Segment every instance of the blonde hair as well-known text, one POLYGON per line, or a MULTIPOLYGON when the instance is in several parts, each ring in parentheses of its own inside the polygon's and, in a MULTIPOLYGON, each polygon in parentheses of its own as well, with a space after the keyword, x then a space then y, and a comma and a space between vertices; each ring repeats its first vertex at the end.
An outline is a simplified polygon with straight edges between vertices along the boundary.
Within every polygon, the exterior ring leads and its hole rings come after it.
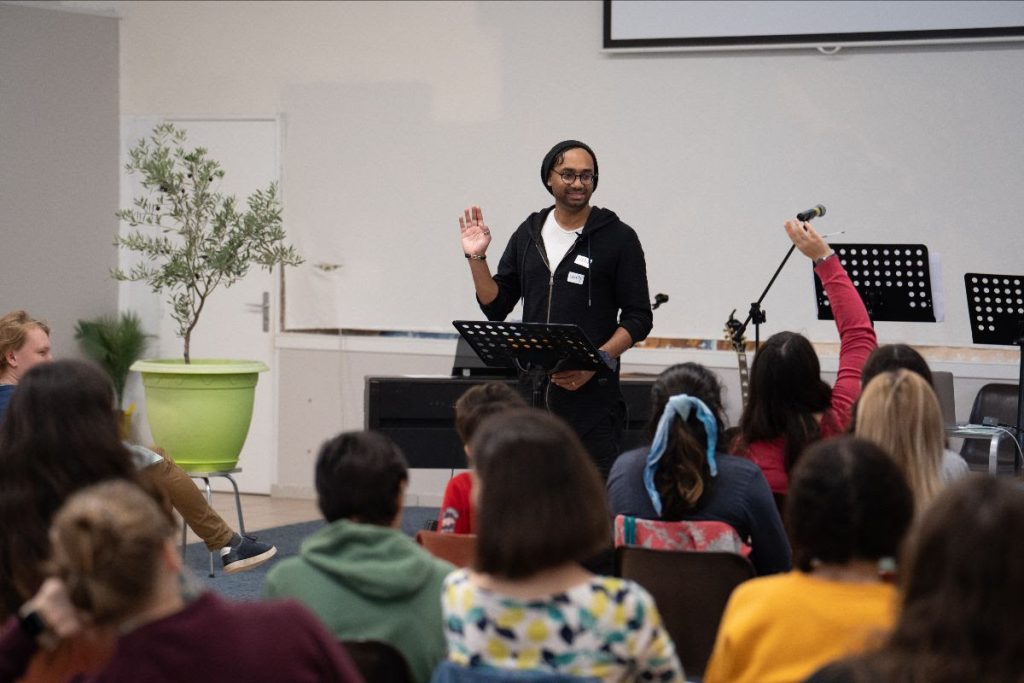
POLYGON ((25 343, 28 331, 34 327, 41 329, 49 336, 51 328, 43 321, 34 319, 25 310, 14 310, 0 318, 0 370, 6 367, 7 363, 6 357, 9 352, 18 351, 25 343))
POLYGON ((916 509, 921 512, 942 488, 941 473, 945 439, 941 409, 934 391, 927 381, 915 372, 902 369, 877 375, 863 389, 857 410, 855 433, 876 443, 888 452, 901 468, 914 495, 916 509))
POLYGON ((157 567, 165 541, 174 535, 174 522, 152 497, 136 485, 126 481, 113 480, 91 486, 71 496, 55 516, 50 531, 54 573, 64 581, 73 604, 91 616, 96 624, 116 624, 142 608, 153 593, 156 584, 157 567))

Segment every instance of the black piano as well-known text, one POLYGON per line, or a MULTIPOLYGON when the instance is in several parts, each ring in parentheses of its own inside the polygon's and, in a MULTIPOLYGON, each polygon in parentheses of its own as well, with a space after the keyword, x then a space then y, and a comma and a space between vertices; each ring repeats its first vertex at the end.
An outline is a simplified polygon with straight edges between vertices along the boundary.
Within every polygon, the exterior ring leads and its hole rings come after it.
MULTIPOLYGON (((365 428, 387 434, 402 448, 411 468, 466 469, 465 455, 454 428, 454 403, 465 391, 475 385, 493 381, 505 382, 515 387, 518 382, 511 373, 485 367, 461 339, 451 377, 422 377, 370 376, 365 381, 365 428)), ((623 451, 641 445, 646 441, 645 427, 650 417, 650 389, 655 376, 634 377, 622 375, 621 388, 627 407, 627 420, 623 443, 623 451)))

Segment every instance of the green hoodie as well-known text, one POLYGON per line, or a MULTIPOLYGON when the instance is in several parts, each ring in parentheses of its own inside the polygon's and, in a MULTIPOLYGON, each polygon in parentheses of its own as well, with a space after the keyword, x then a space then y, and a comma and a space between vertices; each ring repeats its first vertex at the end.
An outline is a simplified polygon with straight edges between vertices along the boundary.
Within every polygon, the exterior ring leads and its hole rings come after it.
POLYGON ((340 640, 381 640, 392 643, 404 656, 416 681, 428 682, 434 668, 447 655, 441 615, 441 586, 446 575, 454 569, 452 565, 429 554, 398 529, 339 520, 318 531, 303 541, 299 555, 279 562, 269 573, 263 587, 263 595, 268 598, 295 598, 309 606, 340 640))

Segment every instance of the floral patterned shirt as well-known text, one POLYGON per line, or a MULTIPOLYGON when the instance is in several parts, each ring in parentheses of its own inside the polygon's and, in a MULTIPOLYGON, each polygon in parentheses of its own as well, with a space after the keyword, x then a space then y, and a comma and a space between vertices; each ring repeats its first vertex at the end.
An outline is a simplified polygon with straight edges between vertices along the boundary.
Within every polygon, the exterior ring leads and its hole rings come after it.
POLYGON ((565 591, 543 598, 528 600, 506 597, 471 583, 468 569, 460 569, 446 577, 442 595, 442 607, 450 660, 463 666, 510 670, 531 670, 594 678, 609 682, 640 680, 665 681, 684 681, 674 644, 662 625, 660 616, 650 595, 636 583, 624 579, 596 576, 565 591))

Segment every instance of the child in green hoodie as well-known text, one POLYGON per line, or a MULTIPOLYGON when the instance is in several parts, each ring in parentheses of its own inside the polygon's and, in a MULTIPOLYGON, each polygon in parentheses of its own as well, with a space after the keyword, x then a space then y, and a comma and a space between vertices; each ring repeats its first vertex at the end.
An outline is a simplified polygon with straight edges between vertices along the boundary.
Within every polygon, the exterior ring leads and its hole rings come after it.
POLYGON ((346 432, 322 445, 314 471, 319 506, 328 524, 303 541, 299 555, 279 562, 269 573, 262 591, 266 598, 293 597, 308 605, 340 640, 382 640, 396 647, 406 660, 415 681, 428 682, 434 667, 447 656, 440 606, 441 583, 454 566, 427 553, 400 530, 404 494, 408 479, 407 463, 398 447, 388 437, 372 432, 346 432))

